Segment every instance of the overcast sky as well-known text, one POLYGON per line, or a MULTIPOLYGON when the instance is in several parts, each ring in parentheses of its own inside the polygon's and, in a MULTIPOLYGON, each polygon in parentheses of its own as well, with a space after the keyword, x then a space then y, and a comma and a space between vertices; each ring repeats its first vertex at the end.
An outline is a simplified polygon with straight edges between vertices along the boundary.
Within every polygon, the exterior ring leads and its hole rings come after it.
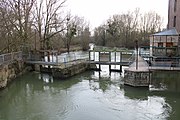
POLYGON ((77 15, 81 17, 83 17, 88 21, 90 22, 90 27, 93 28, 98 26, 102 24, 111 16, 115 14, 118 14, 125 13, 129 10, 134 12, 135 8, 140 8, 141 13, 142 12, 149 11, 154 11, 160 15, 164 18, 164 25, 167 25, 168 7, 168 0, 67 0, 67 2, 66 4, 68 9, 71 11, 72 15, 77 15))

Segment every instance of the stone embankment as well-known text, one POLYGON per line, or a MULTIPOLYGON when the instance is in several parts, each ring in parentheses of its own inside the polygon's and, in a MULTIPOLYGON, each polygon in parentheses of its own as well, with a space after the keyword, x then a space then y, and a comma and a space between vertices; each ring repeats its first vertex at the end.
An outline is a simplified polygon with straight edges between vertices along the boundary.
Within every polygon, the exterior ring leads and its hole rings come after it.
POLYGON ((21 75, 26 72, 25 66, 23 61, 13 61, 13 62, 6 64, 1 64, 0 67, 0 88, 2 88, 6 87, 9 82, 16 78, 20 75, 21 75))
POLYGON ((52 76, 55 78, 63 78, 61 79, 71 77, 75 75, 79 74, 87 70, 89 70, 97 67, 95 66, 97 65, 92 65, 87 62, 88 61, 81 60, 77 60, 79 61, 71 62, 66 65, 65 64, 60 66, 54 67, 52 69, 52 76))

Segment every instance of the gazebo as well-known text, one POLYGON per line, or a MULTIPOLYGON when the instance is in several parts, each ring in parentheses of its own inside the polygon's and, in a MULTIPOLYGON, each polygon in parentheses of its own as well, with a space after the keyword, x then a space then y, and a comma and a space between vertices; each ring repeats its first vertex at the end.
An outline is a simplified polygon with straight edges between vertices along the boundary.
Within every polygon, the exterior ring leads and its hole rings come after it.
POLYGON ((179 35, 175 28, 167 30, 154 34, 153 33, 150 37, 150 56, 161 57, 175 57, 180 56, 180 54, 179 50, 180 44, 179 35))

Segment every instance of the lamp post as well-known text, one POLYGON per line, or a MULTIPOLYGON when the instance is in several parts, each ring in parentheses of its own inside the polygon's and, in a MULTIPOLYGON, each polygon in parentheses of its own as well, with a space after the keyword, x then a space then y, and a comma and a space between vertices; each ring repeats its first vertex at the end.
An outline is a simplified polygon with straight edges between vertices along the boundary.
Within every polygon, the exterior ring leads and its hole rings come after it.
POLYGON ((70 40, 69 35, 69 28, 70 30, 69 26, 70 28, 69 24, 70 18, 68 15, 66 21, 67 19, 67 24, 66 22, 67 26, 66 24, 67 29, 66 40, 66 46, 68 54, 69 54, 69 38, 70 40))

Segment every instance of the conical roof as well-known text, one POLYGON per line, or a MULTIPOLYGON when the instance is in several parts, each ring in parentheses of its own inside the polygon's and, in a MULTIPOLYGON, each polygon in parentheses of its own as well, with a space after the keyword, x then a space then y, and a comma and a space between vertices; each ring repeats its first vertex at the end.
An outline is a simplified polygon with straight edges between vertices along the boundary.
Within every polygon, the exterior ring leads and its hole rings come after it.
POLYGON ((145 72, 149 71, 149 66, 145 60, 141 57, 138 55, 138 66, 136 70, 136 61, 135 61, 131 64, 127 70, 129 71, 140 72, 145 72))

